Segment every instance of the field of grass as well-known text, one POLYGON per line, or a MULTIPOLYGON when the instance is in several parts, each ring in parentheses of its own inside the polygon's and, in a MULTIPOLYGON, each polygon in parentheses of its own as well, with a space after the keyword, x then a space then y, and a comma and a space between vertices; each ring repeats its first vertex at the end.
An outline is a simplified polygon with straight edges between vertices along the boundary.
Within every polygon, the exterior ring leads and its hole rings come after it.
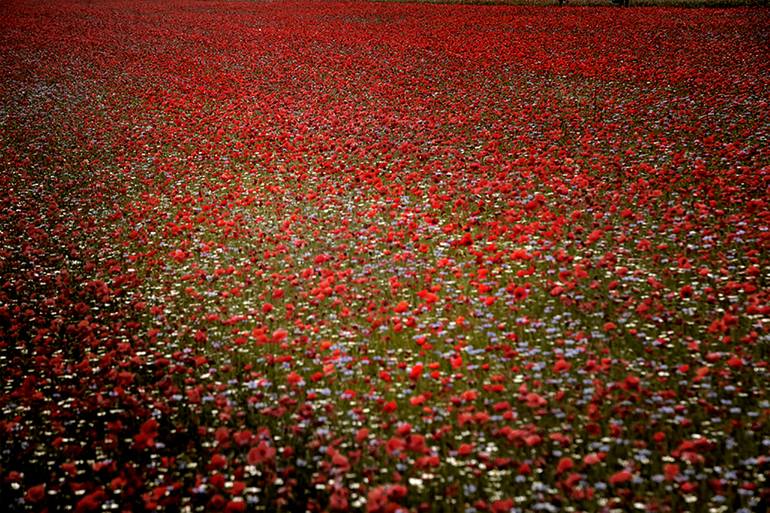
POLYGON ((749 512, 766 510, 770 496, 770 110, 769 9, 568 8, 379 2, 126 1, 81 2, 10 0, 0 6, 0 469, 0 506, 7 511, 241 511, 492 512, 749 512))

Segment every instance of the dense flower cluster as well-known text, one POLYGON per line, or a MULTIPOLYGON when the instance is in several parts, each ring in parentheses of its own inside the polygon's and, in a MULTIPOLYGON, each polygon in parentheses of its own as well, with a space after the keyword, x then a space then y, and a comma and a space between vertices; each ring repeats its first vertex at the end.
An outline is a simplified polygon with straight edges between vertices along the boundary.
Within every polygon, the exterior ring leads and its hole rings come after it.
POLYGON ((0 504, 12 511, 466 511, 760 511, 770 500, 770 207, 770 15, 767 9, 710 10, 505 7, 377 3, 106 0, 90 2, 8 0, 2 4, 0 36, 0 504))

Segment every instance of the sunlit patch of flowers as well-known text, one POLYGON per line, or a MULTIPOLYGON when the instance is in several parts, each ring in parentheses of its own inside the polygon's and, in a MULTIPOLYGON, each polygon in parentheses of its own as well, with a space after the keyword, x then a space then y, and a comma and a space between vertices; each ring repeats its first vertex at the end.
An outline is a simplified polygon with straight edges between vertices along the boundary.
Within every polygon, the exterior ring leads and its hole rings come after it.
POLYGON ((768 10, 580 9, 325 2, 182 2, 9 2, 0 21, 0 196, 0 505, 11 511, 463 511, 758 511, 768 508, 770 460, 768 365, 770 341, 770 149, 768 10))

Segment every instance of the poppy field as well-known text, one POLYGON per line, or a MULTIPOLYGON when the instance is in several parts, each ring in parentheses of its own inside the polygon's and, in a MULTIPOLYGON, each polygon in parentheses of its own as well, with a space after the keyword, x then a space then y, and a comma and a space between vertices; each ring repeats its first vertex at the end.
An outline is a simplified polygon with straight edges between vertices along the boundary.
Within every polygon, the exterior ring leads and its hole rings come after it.
POLYGON ((765 8, 712 9, 484 6, 362 2, 156 1, 8 1, 0 7, 0 504, 8 511, 435 512, 752 512, 767 509, 770 493, 770 12, 765 8))

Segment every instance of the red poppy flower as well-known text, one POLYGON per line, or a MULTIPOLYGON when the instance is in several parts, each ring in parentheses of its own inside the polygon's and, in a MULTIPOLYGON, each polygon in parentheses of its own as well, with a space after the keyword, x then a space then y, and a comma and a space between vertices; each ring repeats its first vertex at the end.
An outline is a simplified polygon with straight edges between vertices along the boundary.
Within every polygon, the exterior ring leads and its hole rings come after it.
POLYGON ((276 450, 265 441, 264 440, 250 450, 247 455, 247 462, 251 465, 257 465, 268 462, 271 462, 275 456, 276 450))
POLYGON ((612 485, 617 485, 622 484, 628 482, 633 478, 633 474, 627 470, 622 470, 613 474, 609 479, 609 483, 612 485))

